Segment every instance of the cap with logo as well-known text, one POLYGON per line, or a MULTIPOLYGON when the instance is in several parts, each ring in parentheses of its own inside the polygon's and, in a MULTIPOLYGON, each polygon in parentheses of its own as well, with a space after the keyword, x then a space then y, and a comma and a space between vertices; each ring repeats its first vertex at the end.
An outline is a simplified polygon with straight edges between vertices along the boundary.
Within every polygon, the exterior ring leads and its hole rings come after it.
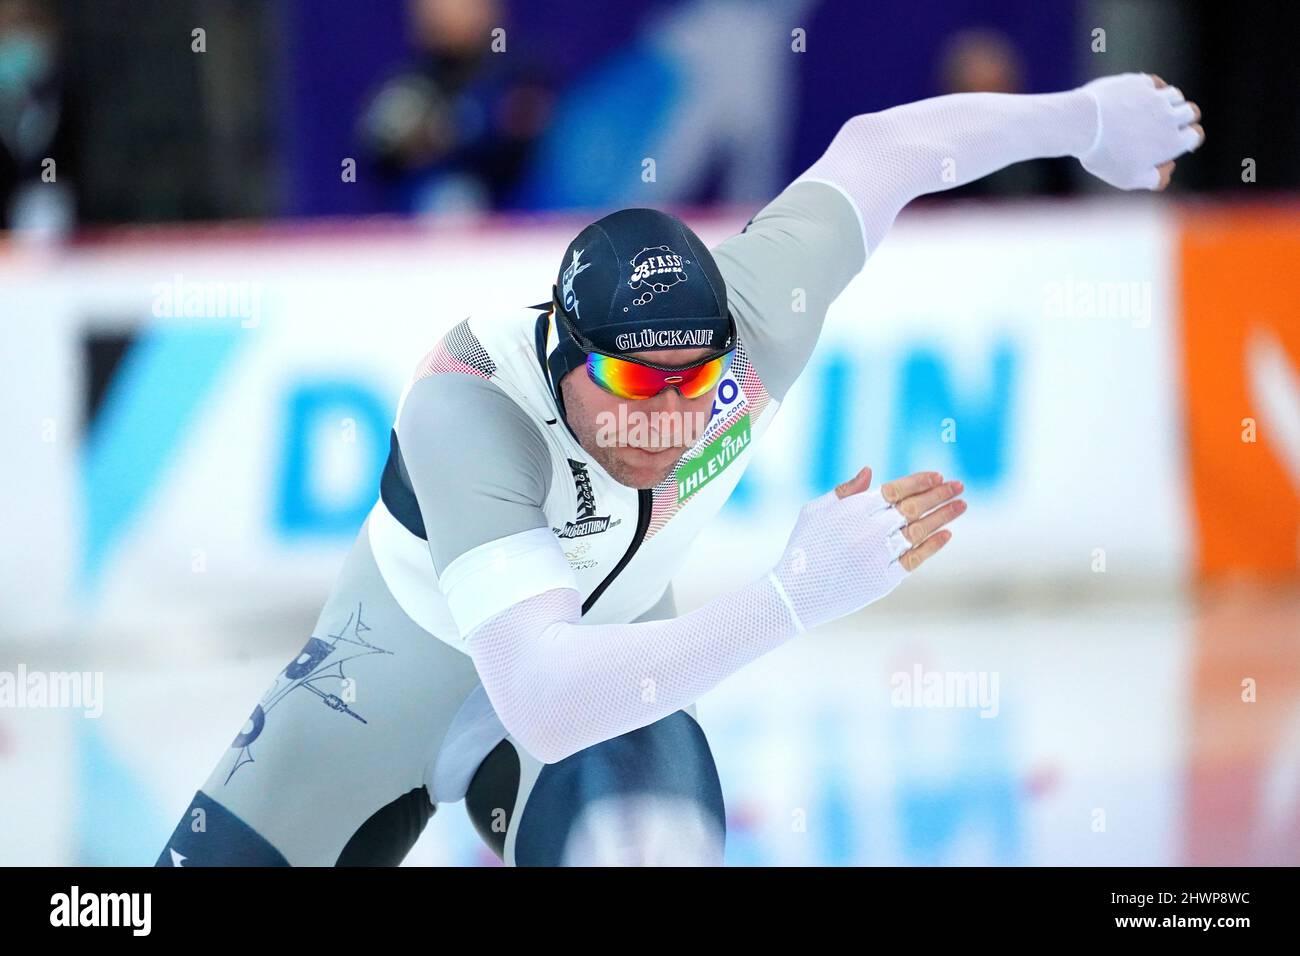
POLYGON ((725 282, 709 250, 694 232, 674 215, 646 208, 629 208, 609 214, 583 229, 565 251, 554 293, 554 322, 545 314, 538 321, 538 352, 562 417, 565 408, 559 382, 568 372, 584 366, 589 349, 615 356, 665 349, 705 348, 717 354, 735 346, 735 327, 728 308, 725 282), (584 340, 585 348, 575 339, 574 332, 584 340))

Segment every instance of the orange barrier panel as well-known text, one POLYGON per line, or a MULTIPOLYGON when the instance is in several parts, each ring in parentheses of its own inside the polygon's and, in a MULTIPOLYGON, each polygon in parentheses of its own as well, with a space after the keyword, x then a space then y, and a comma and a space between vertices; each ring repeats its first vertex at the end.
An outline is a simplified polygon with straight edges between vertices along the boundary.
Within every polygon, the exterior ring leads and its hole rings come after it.
POLYGON ((1180 254, 1187 422, 1196 542, 1195 571, 1201 580, 1239 575, 1283 579, 1300 578, 1300 208, 1257 207, 1198 209, 1185 210, 1181 225, 1180 254))

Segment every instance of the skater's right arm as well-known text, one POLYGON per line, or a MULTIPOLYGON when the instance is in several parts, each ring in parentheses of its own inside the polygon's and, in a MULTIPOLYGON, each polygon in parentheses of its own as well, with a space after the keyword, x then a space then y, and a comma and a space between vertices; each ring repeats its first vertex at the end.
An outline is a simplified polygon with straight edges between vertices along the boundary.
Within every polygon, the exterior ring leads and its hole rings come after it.
POLYGON ((676 619, 624 624, 582 625, 580 593, 572 589, 553 589, 511 607, 476 626, 467 634, 467 645, 489 697, 504 725, 531 754, 549 764, 591 746, 654 722, 686 706, 752 660, 777 647, 801 631, 852 612, 882 597, 947 541, 951 533, 938 529, 964 511, 958 482, 946 483, 935 473, 916 474, 871 492, 869 470, 804 506, 780 562, 764 577, 676 619))

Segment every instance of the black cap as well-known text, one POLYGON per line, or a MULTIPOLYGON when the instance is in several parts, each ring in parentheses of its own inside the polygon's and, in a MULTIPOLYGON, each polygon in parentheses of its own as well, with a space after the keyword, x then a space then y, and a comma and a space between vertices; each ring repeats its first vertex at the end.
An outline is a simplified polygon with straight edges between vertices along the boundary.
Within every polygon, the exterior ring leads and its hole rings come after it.
POLYGON ((725 348, 732 330, 725 283, 710 252, 696 234, 677 217, 653 209, 633 208, 614 212, 587 226, 567 247, 556 286, 559 303, 564 313, 558 324, 563 337, 565 320, 600 351, 616 354, 668 348, 725 348))

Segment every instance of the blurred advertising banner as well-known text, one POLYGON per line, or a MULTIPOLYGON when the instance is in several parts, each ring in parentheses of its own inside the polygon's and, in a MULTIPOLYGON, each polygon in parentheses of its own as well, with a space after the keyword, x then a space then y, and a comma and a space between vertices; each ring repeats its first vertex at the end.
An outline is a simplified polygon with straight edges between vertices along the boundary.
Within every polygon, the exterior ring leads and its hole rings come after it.
MULTIPOLYGON (((376 493, 396 400, 412 369, 442 332, 467 314, 544 301, 562 248, 582 222, 547 220, 436 228, 355 226, 315 230, 170 232, 54 251, 44 258, 0 257, 0 302, 5 338, 0 375, 9 410, 0 434, 19 467, 5 469, 0 517, 10 534, 0 558, 5 629, 43 634, 84 626, 102 633, 253 626, 288 608, 313 615, 376 493)), ((1064 586, 1109 592, 1180 581, 1189 573, 1198 526, 1214 550, 1210 515, 1233 521, 1241 542, 1290 538, 1293 571, 1297 498, 1281 462, 1289 447, 1274 423, 1258 445, 1235 444, 1237 455, 1285 454, 1262 471, 1276 510, 1258 512, 1251 498, 1187 470, 1186 407, 1198 459, 1205 457, 1202 418, 1224 383, 1214 375, 1222 348, 1191 343, 1194 406, 1183 402, 1178 304, 1203 310, 1214 292, 1185 296, 1177 290, 1177 222, 1167 205, 1121 201, 1088 204, 942 207, 909 214, 833 306, 821 342, 721 519, 704 533, 678 581, 685 605, 759 575, 778 554, 800 504, 870 464, 878 481, 933 468, 964 481, 971 507, 944 559, 908 591, 921 601, 958 588, 1064 586)), ((1284 311, 1265 324, 1264 363, 1284 384, 1267 388, 1285 425, 1285 356, 1296 354, 1295 332, 1284 311)), ((690 219, 711 244, 736 231, 742 217, 690 219)), ((1282 543, 1269 543, 1270 566, 1285 567, 1282 543)), ((1212 333, 1224 335, 1229 319, 1217 314, 1212 333)))
POLYGON ((1254 208, 1235 210, 1197 210, 1183 217, 1180 252, 1189 462, 1194 497, 1197 544, 1196 571, 1205 579, 1243 574, 1294 580, 1300 567, 1300 277, 1300 210, 1254 208))

